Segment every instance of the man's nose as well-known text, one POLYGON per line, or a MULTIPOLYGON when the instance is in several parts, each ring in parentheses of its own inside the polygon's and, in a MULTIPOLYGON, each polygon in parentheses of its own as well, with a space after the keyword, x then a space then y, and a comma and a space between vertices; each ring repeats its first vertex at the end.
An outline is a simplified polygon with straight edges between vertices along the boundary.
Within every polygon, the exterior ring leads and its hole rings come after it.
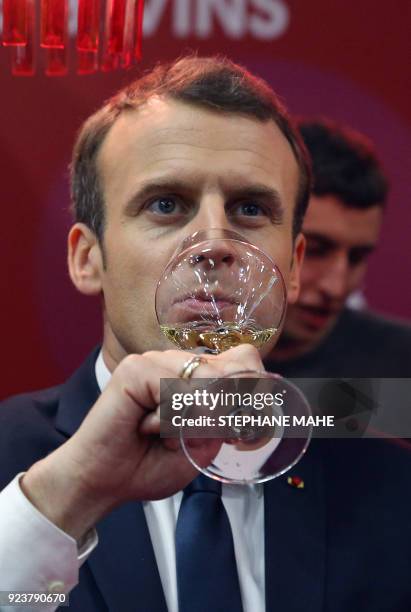
POLYGON ((238 248, 235 243, 224 236, 224 231, 233 231, 225 207, 224 197, 218 193, 210 193, 203 197, 197 214, 190 225, 190 232, 198 232, 205 238, 206 242, 201 248, 194 248, 190 261, 191 265, 196 266, 207 271, 223 267, 228 268, 232 266, 237 259, 237 254, 238 248))
POLYGON ((221 238, 216 240, 211 240, 202 246, 199 245, 198 249, 194 248, 191 256, 190 257, 190 262, 193 267, 197 267, 207 271, 221 269, 222 267, 227 268, 231 268, 237 259, 235 243, 229 240, 221 238))
POLYGON ((344 299, 348 292, 348 287, 349 265, 348 259, 345 254, 337 254, 333 260, 326 263, 320 283, 320 287, 323 293, 329 297, 335 299, 344 299))

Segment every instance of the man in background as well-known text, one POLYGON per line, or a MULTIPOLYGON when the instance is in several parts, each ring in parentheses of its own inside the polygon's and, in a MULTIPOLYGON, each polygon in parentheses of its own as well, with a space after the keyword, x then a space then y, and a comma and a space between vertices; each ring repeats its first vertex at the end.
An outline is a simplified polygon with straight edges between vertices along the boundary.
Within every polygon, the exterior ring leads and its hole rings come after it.
POLYGON ((352 293, 360 289, 367 269, 368 258, 377 245, 383 219, 388 190, 388 183, 372 145, 363 135, 328 120, 301 121, 299 128, 311 157, 314 177, 313 189, 303 227, 303 232, 307 241, 305 258, 302 270, 301 289, 298 301, 289 307, 283 331, 278 343, 270 356, 270 368, 286 376, 339 377, 411 377, 411 328, 364 311, 354 310, 347 306, 347 300, 352 293))

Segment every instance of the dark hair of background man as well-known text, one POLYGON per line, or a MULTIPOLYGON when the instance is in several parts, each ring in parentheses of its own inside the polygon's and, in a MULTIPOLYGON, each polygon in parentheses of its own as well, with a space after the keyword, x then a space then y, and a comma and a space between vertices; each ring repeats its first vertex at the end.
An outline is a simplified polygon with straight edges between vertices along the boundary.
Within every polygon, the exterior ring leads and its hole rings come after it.
POLYGON ((311 157, 313 176, 313 193, 317 196, 333 195, 339 198, 348 208, 366 209, 376 205, 385 205, 387 198, 389 185, 373 145, 366 137, 350 129, 325 118, 302 120, 298 121, 298 127, 311 157))

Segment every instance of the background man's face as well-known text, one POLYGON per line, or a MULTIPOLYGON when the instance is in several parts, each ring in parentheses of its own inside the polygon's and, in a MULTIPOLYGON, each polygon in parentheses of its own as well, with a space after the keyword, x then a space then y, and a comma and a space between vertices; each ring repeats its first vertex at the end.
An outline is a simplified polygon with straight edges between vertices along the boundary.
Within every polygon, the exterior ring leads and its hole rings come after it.
POLYGON ((298 302, 289 308, 286 319, 284 337, 288 340, 313 348, 330 330, 335 323, 350 293, 360 286, 366 270, 368 256, 375 247, 379 235, 383 212, 379 205, 363 210, 348 207, 335 196, 311 196, 303 227, 303 232, 307 240, 305 257, 301 272, 301 287, 298 302))
POLYGON ((281 270, 290 289, 289 300, 296 300, 298 288, 298 260, 303 250, 301 237, 296 241, 298 256, 293 258, 295 247, 292 240, 292 221, 298 182, 298 167, 288 142, 273 122, 265 123, 238 115, 220 114, 181 103, 154 99, 138 111, 124 111, 110 130, 101 148, 98 163, 106 210, 106 225, 104 235, 105 269, 101 266, 100 275, 106 315, 105 343, 119 360, 126 353, 165 348, 169 346, 159 330, 154 311, 154 300, 157 281, 174 251, 183 239, 197 230, 218 227, 237 231, 271 255, 281 270), (277 194, 281 209, 273 196, 277 194))

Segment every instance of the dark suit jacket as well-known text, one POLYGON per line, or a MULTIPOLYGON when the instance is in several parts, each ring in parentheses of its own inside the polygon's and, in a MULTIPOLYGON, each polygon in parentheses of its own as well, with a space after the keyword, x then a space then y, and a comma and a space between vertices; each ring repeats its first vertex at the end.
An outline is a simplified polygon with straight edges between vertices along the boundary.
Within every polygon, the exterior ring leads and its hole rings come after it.
MULTIPOLYGON (((306 486, 300 490, 287 484, 287 475, 265 484, 265 551, 267 612, 411 612, 411 453, 399 444, 373 440, 349 440, 314 440, 303 459, 289 474, 302 477, 306 486)), ((80 584, 72 591, 70 609, 74 612, 166 612, 165 601, 142 506, 136 502, 126 504, 112 513, 97 525, 100 543, 80 572, 80 584)), ((9 399, 0 405, 0 490, 16 475, 50 452, 76 431, 99 392, 94 373, 94 363, 98 353, 94 352, 74 375, 63 386, 9 399)), ((209 612, 231 612, 222 603, 209 612)))
POLYGON ((326 377, 349 378, 407 378, 411 377, 411 324, 391 320, 368 311, 358 311, 345 308, 340 315, 333 329, 315 349, 298 357, 284 361, 272 359, 266 365, 269 371, 279 372, 287 378, 298 377, 317 378, 326 377))

